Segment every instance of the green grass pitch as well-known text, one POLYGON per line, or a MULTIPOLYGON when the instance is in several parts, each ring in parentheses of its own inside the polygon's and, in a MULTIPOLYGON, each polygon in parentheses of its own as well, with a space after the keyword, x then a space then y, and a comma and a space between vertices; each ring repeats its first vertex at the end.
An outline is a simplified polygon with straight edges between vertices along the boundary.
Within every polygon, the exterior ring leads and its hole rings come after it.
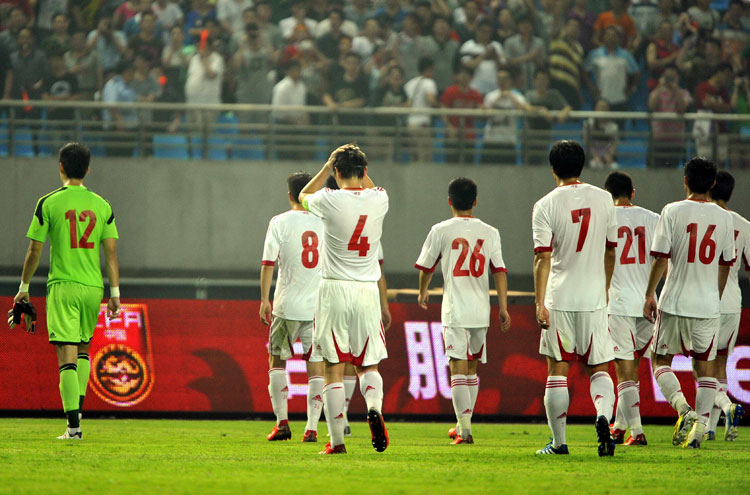
POLYGON ((248 421, 112 420, 83 419, 84 441, 59 441, 54 438, 64 431, 64 420, 34 419, 0 419, 0 493, 89 494, 211 494, 234 493, 261 494, 429 494, 433 495, 489 493, 517 494, 618 494, 622 493, 715 494, 747 493, 750 476, 750 432, 744 429, 734 444, 719 440, 705 443, 698 452, 671 446, 671 426, 646 426, 648 447, 618 447, 614 458, 599 458, 596 454, 594 426, 570 425, 567 432, 571 456, 534 456, 534 451, 546 444, 549 434, 546 424, 474 424, 475 445, 450 446, 447 433, 450 424, 390 422, 391 445, 385 453, 377 454, 369 444, 369 431, 364 421, 352 423, 353 436, 347 439, 348 456, 318 456, 327 440, 323 423, 318 444, 301 444, 304 422, 292 422, 293 440, 284 442, 267 442, 265 436, 272 427, 272 422, 248 421))

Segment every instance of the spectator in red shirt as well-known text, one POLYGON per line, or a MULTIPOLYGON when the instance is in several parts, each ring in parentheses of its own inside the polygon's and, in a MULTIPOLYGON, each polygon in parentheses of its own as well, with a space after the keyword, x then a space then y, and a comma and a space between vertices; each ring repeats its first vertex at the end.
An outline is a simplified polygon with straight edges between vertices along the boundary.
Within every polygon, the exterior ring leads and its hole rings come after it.
POLYGON ((608 26, 616 25, 622 28, 624 35, 622 39, 622 47, 632 53, 634 53, 641 42, 641 38, 637 33, 634 20, 626 13, 629 5, 629 0, 611 0, 611 6, 612 10, 601 13, 598 18, 594 26, 594 34, 593 41, 595 45, 601 45, 603 42, 603 34, 608 26))
POLYGON ((670 20, 662 20, 659 25, 657 32, 654 38, 647 48, 646 53, 646 63, 648 71, 647 85, 649 89, 655 89, 659 83, 659 79, 665 68, 675 63, 680 52, 679 47, 673 43, 674 32, 674 28, 670 20))
MULTIPOLYGON (((451 115, 443 118, 446 128, 446 161, 462 163, 469 160, 472 155, 473 144, 475 137, 474 130, 474 122, 472 117, 451 115)), ((483 99, 480 93, 469 86, 473 76, 473 69, 462 65, 456 69, 455 76, 456 84, 448 87, 443 93, 440 99, 441 107, 446 108, 454 108, 469 109, 481 107, 483 99)))
MULTIPOLYGON (((728 88, 733 76, 732 66, 728 63, 722 62, 717 67, 713 74, 708 80, 698 85, 696 92, 696 106, 699 112, 718 113, 722 114, 731 112, 730 98, 728 88)), ((713 161, 720 167, 727 158, 728 144, 728 127, 726 122, 720 121, 696 120, 693 134, 695 138, 698 155, 704 156, 713 161)))

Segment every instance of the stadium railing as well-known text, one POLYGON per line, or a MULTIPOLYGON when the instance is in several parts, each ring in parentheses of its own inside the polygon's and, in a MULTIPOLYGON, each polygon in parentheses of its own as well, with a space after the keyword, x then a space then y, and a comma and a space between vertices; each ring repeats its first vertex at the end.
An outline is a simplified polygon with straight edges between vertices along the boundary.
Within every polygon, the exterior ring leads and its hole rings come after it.
POLYGON ((584 144, 592 165, 596 165, 595 155, 604 155, 605 168, 611 161, 622 167, 676 166, 686 157, 699 153, 726 158, 726 152, 747 154, 750 148, 750 116, 731 114, 573 111, 564 122, 558 122, 559 112, 540 113, 514 110, 458 109, 420 109, 388 107, 331 110, 325 106, 217 105, 194 105, 167 103, 124 103, 29 101, 2 100, 0 104, 0 156, 51 156, 62 143, 73 139, 86 143, 96 156, 149 156, 174 159, 253 160, 325 160, 333 146, 354 140, 366 148, 371 158, 404 163, 424 161, 471 164, 544 165, 549 145, 559 139, 574 139, 584 144), (501 146, 487 146, 486 123, 504 126, 501 146), (654 136, 654 122, 683 123, 676 132, 654 136), (423 127, 409 127, 408 117, 417 113, 430 116, 431 124, 423 127), (120 127, 102 119, 103 112, 115 108, 125 120, 120 127), (729 124, 733 131, 722 135, 717 131, 721 122, 729 124), (288 123, 288 116, 303 116, 304 124, 288 123), (459 128, 450 128, 446 124, 449 118, 458 118, 459 128), (54 118, 65 110, 71 118, 54 118), (539 120, 546 120, 550 123, 539 128, 539 120))

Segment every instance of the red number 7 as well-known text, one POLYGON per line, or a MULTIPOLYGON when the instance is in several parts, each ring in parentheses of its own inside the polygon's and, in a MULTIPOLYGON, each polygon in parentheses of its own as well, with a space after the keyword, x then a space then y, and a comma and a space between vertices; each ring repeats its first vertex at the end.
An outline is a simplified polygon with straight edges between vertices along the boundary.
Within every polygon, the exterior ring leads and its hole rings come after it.
POLYGON ((591 213, 590 208, 581 208, 583 209, 572 210, 571 213, 573 223, 581 223, 581 227, 580 227, 576 252, 580 252, 582 249, 585 242, 588 231, 591 213))

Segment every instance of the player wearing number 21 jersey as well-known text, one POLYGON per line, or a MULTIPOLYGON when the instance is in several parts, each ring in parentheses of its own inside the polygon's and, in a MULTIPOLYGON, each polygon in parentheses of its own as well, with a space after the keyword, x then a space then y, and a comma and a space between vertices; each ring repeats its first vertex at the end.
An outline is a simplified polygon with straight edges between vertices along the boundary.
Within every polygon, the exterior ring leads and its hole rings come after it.
POLYGON ((685 185, 687 199, 667 204, 662 211, 650 252, 656 259, 652 265, 645 295, 644 316, 656 321, 656 333, 653 345, 653 359, 654 375, 663 394, 679 414, 672 438, 673 444, 689 448, 699 448, 716 395, 717 381, 713 364, 716 354, 716 339, 719 329, 720 301, 735 254, 733 221, 731 214, 709 200, 708 192, 715 182, 717 166, 704 158, 697 157, 690 160, 685 166, 685 185), (698 382, 695 411, 687 404, 679 383, 670 366, 675 353, 693 357, 698 382), (657 308, 654 292, 668 264, 668 272, 657 308))
POLYGON ((473 216, 473 209, 476 204, 477 186, 473 180, 466 178, 456 178, 449 185, 449 203, 454 217, 432 226, 414 267, 420 270, 419 285, 419 304, 427 310, 428 290, 429 284, 438 262, 442 260, 444 283, 441 320, 445 352, 449 359, 452 399, 458 423, 456 429, 449 432, 449 436, 455 438, 453 444, 474 444, 471 426, 471 420, 478 393, 477 364, 487 362, 486 338, 490 319, 489 272, 493 274, 498 295, 499 311, 503 331, 507 331, 510 326, 510 318, 507 312, 507 285, 506 270, 502 255, 501 242, 498 230, 473 216))
POLYGON ((321 218, 324 226, 320 272, 321 280, 315 309, 313 355, 320 356, 328 363, 323 398, 331 441, 322 454, 345 454, 344 437, 345 421, 344 412, 346 397, 343 380, 346 361, 353 364, 360 379, 360 389, 366 401, 373 446, 379 453, 388 447, 388 436, 382 416, 383 384, 377 368, 378 363, 387 357, 384 328, 381 319, 380 296, 377 283, 381 276, 378 260, 378 247, 382 233, 383 220, 388 210, 388 195, 384 189, 375 186, 367 174, 367 160, 365 155, 356 145, 345 145, 334 150, 324 166, 299 195, 300 201, 308 211, 321 218), (332 170, 341 189, 337 190, 322 188, 332 170))

